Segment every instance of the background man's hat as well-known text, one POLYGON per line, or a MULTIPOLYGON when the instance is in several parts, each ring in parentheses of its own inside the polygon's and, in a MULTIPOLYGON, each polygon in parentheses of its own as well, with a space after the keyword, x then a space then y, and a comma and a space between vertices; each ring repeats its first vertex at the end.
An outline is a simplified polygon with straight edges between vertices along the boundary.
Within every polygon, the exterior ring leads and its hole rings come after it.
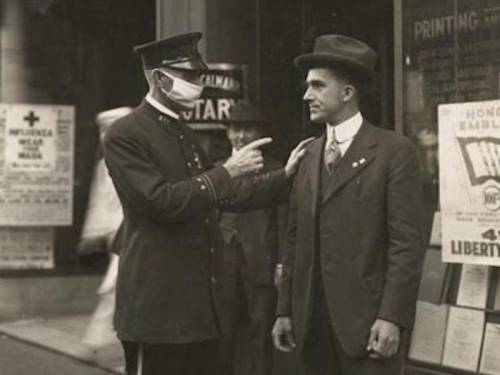
POLYGON ((230 114, 229 122, 232 124, 258 124, 260 125, 268 121, 262 114, 258 107, 247 101, 240 101, 231 109, 230 114))
POLYGON ((197 31, 192 33, 183 34, 156 41, 134 47, 134 51, 141 56, 144 69, 148 70, 163 67, 182 70, 206 70, 208 68, 197 48, 198 42, 203 35, 197 31))
POLYGON ((369 46, 363 42, 356 39, 341 35, 333 34, 320 36, 316 39, 313 52, 296 57, 294 61, 297 67, 306 70, 317 67, 329 67, 343 69, 341 68, 352 70, 370 76, 375 73, 375 66, 377 55, 375 51, 369 46))

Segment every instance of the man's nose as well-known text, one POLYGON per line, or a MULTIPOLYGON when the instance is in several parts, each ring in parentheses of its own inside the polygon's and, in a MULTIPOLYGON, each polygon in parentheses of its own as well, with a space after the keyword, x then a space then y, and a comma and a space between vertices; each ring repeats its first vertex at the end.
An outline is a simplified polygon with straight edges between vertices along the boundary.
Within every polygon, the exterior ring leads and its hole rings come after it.
POLYGON ((310 87, 308 87, 305 92, 303 96, 303 101, 304 101, 308 102, 312 100, 313 98, 312 91, 311 93, 310 87))

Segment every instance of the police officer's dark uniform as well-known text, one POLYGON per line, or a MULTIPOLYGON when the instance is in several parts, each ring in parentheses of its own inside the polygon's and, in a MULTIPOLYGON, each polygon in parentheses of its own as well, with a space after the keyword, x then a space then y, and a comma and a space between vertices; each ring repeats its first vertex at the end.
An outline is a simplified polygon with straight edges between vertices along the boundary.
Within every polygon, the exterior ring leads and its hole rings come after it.
MULTIPOLYGON (((117 121, 110 129, 105 140, 105 159, 124 209, 124 222, 121 235, 123 247, 121 252, 117 288, 115 322, 117 333, 124 346, 128 374, 213 374, 217 358, 217 339, 220 334, 220 278, 222 270, 222 238, 214 215, 214 207, 231 203, 237 189, 240 197, 258 200, 260 181, 266 180, 266 193, 262 197, 287 190, 287 181, 283 170, 243 184, 234 183, 223 166, 211 167, 189 128, 176 118, 177 114, 148 97, 129 115, 117 121)), ((196 45, 202 34, 191 33, 136 47, 136 51, 141 54, 145 70, 161 67, 200 69, 205 67, 196 45)))

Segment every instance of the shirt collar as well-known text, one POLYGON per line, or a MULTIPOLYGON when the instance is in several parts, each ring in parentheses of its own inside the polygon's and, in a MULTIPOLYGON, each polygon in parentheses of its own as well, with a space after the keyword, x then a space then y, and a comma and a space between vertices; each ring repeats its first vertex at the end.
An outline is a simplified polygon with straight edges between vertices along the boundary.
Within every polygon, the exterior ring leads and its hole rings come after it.
POLYGON ((164 105, 154 98, 148 93, 145 99, 152 106, 164 114, 177 120, 179 119, 179 114, 170 109, 164 105))
POLYGON ((327 135, 328 139, 331 139, 333 130, 334 132, 338 143, 342 143, 347 141, 351 139, 356 135, 360 128, 363 122, 363 118, 359 110, 355 115, 348 119, 335 126, 328 124, 327 127, 327 135))

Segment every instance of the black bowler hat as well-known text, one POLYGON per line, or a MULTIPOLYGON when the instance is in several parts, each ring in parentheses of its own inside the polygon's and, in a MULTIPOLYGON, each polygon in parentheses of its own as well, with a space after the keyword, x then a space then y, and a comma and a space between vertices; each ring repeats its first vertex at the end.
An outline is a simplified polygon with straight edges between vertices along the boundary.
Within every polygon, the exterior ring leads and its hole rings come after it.
POLYGON ((294 59, 296 66, 304 70, 319 67, 329 67, 342 69, 343 68, 371 76, 375 73, 375 66, 377 55, 375 51, 369 46, 363 42, 356 39, 341 35, 334 34, 318 36, 315 42, 313 53, 300 55, 294 59))
POLYGON ((240 101, 231 109, 230 114, 229 123, 237 125, 261 125, 268 121, 262 114, 258 107, 247 101, 240 101))
POLYGON ((148 43, 134 47, 134 51, 141 56, 144 69, 148 70, 157 68, 164 67, 182 70, 207 70, 208 68, 206 64, 198 50, 197 45, 202 36, 200 32, 193 32, 179 35, 161 40, 148 43))

